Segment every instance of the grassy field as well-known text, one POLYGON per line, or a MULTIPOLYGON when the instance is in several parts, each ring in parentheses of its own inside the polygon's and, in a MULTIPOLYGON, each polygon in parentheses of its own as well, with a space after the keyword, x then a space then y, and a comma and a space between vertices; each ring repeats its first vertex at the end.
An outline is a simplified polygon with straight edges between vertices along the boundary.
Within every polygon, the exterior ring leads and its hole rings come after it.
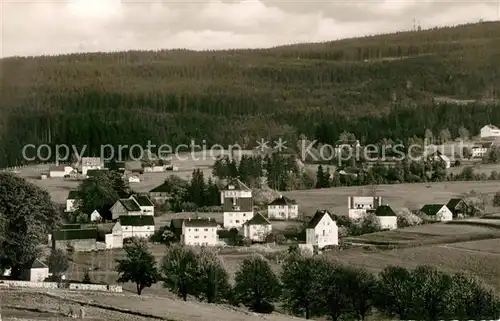
MULTIPOLYGON (((26 290, 0 289, 0 294, 3 298, 2 302, 3 306, 22 307, 39 310, 37 317, 34 316, 28 320, 70 320, 69 318, 61 317, 61 313, 67 313, 70 308, 79 312, 80 304, 85 304, 85 320, 98 321, 120 321, 124 320, 141 321, 157 320, 182 321, 253 321, 262 320, 263 316, 248 312, 241 308, 197 302, 184 302, 175 298, 152 296, 145 294, 139 296, 128 293, 116 294, 54 290, 26 290)), ((19 320, 12 317, 21 317, 25 320, 32 316, 26 310, 22 313, 13 309, 2 309, 2 317, 6 320, 19 320)), ((275 321, 296 320, 300 319, 275 313, 265 316, 265 320, 275 321)))
POLYGON ((308 214, 313 213, 318 209, 326 209, 339 214, 347 214, 348 196, 369 196, 373 193, 383 198, 383 204, 390 204, 394 210, 404 207, 412 209, 420 209, 424 204, 443 203, 447 203, 451 197, 458 197, 473 190, 476 192, 492 197, 500 188, 498 182, 492 181, 472 181, 470 182, 450 182, 428 183, 404 184, 384 185, 353 187, 346 187, 306 190, 300 190, 285 192, 283 194, 297 201, 299 205, 299 211, 308 214))

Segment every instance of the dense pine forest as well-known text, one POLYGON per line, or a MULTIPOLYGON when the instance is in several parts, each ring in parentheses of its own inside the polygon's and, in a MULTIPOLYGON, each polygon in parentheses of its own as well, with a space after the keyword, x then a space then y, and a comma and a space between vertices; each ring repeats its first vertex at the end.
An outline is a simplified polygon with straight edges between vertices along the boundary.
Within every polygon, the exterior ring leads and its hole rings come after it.
POLYGON ((455 137, 462 125, 474 134, 486 123, 500 123, 500 22, 485 22, 454 27, 408 32, 314 44, 299 44, 268 49, 195 52, 186 50, 138 51, 107 53, 90 53, 48 57, 8 58, 0 60, 0 166, 21 164, 21 147, 26 144, 50 144, 87 145, 89 154, 97 154, 102 144, 146 144, 148 139, 157 144, 187 144, 191 138, 224 145, 238 143, 252 147, 257 139, 282 137, 291 142, 301 135, 324 142, 334 142, 342 131, 352 132, 364 142, 375 142, 384 138, 405 139, 414 135, 423 136, 426 128, 437 131, 447 127, 455 137))

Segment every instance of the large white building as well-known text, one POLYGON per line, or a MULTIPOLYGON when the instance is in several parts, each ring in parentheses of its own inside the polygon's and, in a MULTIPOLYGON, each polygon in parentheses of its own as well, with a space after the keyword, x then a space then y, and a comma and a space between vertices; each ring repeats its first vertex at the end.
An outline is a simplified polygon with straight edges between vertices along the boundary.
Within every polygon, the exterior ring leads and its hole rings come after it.
POLYGON ((362 196, 353 196, 348 198, 348 214, 349 218, 355 220, 363 217, 366 215, 368 210, 374 210, 378 207, 382 205, 382 197, 362 196))
POLYGON ((298 219, 298 205, 295 201, 288 198, 282 195, 268 204, 268 218, 271 219, 281 220, 298 219))
POLYGON ((244 237, 256 242, 264 242, 266 238, 272 231, 272 226, 270 222, 264 217, 259 213, 257 213, 248 221, 244 223, 244 237))
POLYGON ((148 238, 154 234, 155 228, 154 217, 150 215, 135 215, 131 216, 120 216, 118 222, 114 225, 119 224, 116 228, 118 234, 120 229, 124 239, 132 237, 148 238))
POLYGON ((86 176, 88 171, 91 170, 100 170, 104 168, 104 163, 102 159, 98 157, 82 157, 81 162, 82 171, 82 175, 86 176))
POLYGON ((306 228, 306 243, 311 245, 316 246, 320 249, 330 245, 338 245, 338 227, 335 220, 334 220, 329 212, 325 210, 318 210, 314 216, 308 224, 306 228))
POLYGON ((142 215, 142 209, 134 198, 130 198, 132 199, 120 199, 111 207, 110 211, 112 214, 112 219, 115 220, 122 216, 133 216, 142 215))
POLYGON ((191 218, 183 220, 182 225, 181 243, 185 245, 198 246, 214 246, 218 244, 217 227, 218 227, 217 222, 213 219, 204 219, 200 218, 192 219, 191 218))
POLYGON ((474 158, 482 158, 486 155, 488 151, 491 147, 492 146, 492 142, 481 142, 483 143, 474 144, 471 148, 471 157, 474 158))
POLYGON ((423 206, 420 210, 421 213, 423 213, 436 221, 449 221, 453 220, 453 213, 446 205, 442 204, 428 204, 423 206))
POLYGON ((397 229, 397 217, 395 213, 389 205, 382 205, 376 208, 374 215, 375 214, 376 215, 380 222, 381 228, 385 230, 390 230, 397 229))
POLYGON ((224 228, 228 229, 235 228, 241 228, 245 222, 249 220, 254 216, 253 205, 252 190, 249 188, 238 179, 234 179, 227 184, 225 188, 221 192, 221 203, 223 207, 223 220, 224 228))
POLYGON ((480 129, 480 137, 483 138, 491 138, 500 137, 500 130, 497 126, 489 124, 490 125, 486 125, 480 129))

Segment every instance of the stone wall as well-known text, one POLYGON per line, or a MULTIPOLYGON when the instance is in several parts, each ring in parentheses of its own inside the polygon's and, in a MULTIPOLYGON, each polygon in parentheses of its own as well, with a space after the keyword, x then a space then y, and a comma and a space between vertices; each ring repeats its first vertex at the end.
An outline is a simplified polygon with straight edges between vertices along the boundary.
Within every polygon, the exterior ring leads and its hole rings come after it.
MULTIPOLYGON (((54 282, 34 282, 26 281, 4 280, 0 280, 0 285, 12 287, 37 288, 51 289, 66 288, 63 286, 60 287, 58 283, 54 282)), ((119 293, 123 292, 122 286, 118 285, 92 284, 70 283, 68 289, 72 290, 91 291, 110 292, 119 293)))
POLYGON ((54 282, 35 282, 25 281, 5 280, 0 280, 0 284, 5 284, 9 286, 16 287, 35 288, 56 289, 58 288, 58 283, 54 282))

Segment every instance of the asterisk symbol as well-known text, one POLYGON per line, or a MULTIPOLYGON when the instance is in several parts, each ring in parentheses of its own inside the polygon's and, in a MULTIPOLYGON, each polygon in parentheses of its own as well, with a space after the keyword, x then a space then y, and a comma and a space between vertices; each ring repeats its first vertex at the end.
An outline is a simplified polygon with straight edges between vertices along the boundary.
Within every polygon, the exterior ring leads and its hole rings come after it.
POLYGON ((275 145, 275 147, 273 147, 279 151, 281 151, 288 148, 286 146, 287 141, 283 141, 281 137, 280 137, 278 141, 274 141, 275 145))
POLYGON ((259 140, 261 141, 256 141, 257 145, 257 148, 261 150, 261 152, 263 152, 270 147, 268 146, 269 142, 263 139, 259 140))

